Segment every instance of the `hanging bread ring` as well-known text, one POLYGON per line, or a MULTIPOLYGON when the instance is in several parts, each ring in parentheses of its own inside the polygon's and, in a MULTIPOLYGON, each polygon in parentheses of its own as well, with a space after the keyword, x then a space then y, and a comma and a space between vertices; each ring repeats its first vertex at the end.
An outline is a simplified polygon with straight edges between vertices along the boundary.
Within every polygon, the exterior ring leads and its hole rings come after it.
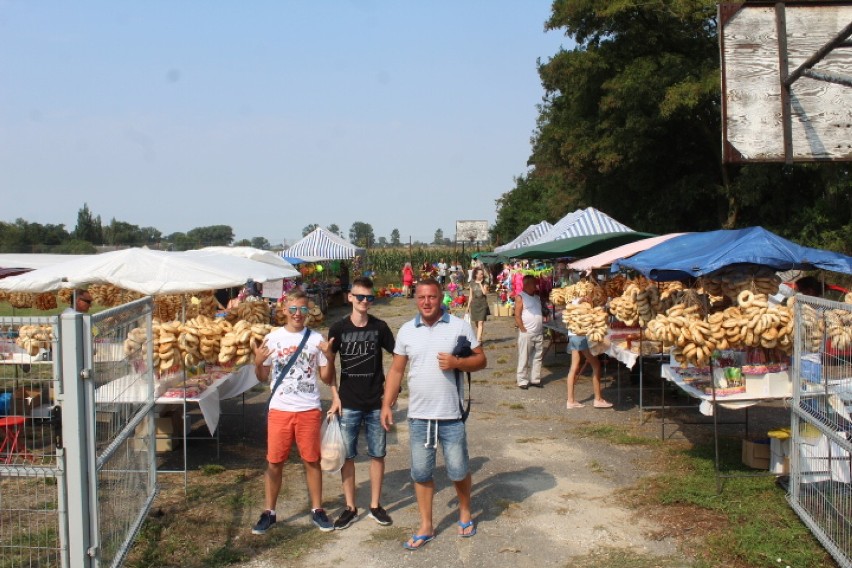
POLYGON ((753 302, 754 298, 754 294, 749 290, 742 290, 737 297, 738 305, 741 307, 746 308, 751 306, 753 302))

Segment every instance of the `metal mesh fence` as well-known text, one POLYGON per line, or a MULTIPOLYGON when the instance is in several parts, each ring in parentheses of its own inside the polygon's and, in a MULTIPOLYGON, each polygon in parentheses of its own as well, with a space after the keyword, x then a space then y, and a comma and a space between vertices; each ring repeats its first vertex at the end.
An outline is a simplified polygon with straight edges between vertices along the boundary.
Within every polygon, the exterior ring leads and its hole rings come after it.
POLYGON ((852 453, 852 351, 852 306, 817 298, 797 296, 795 304, 796 337, 793 366, 793 406, 789 503, 841 566, 852 566, 852 453))
POLYGON ((52 408, 61 389, 61 374, 56 363, 58 352, 58 317, 2 317, 0 321, 0 568, 23 566, 59 566, 63 539, 60 522, 65 507, 61 493, 62 473, 58 463, 59 426, 52 408))
POLYGON ((153 379, 151 353, 151 300, 141 300, 93 316, 91 323, 94 394, 94 442, 97 459, 98 558, 101 565, 120 565, 149 508, 156 491, 156 479, 147 418, 153 405, 153 379))

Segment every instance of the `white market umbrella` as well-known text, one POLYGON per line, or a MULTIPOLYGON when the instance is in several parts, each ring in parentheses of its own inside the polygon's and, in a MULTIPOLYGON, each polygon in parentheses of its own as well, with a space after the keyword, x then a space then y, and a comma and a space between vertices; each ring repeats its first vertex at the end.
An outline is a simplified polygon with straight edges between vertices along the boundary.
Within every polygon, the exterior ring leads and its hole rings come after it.
POLYGON ((68 288, 84 287, 91 284, 107 283, 146 295, 190 293, 213 289, 241 286, 250 278, 259 283, 291 277, 297 272, 293 269, 278 267, 242 258, 209 252, 201 254, 197 253, 156 251, 142 248, 133 248, 83 257, 0 280, 0 289, 12 292, 45 292, 68 288))
POLYGON ((188 252, 211 252, 243 258, 279 267, 294 270, 293 276, 298 276, 299 274, 292 264, 280 256, 270 251, 260 249, 246 246, 236 246, 232 247, 222 246, 212 246, 188 252))

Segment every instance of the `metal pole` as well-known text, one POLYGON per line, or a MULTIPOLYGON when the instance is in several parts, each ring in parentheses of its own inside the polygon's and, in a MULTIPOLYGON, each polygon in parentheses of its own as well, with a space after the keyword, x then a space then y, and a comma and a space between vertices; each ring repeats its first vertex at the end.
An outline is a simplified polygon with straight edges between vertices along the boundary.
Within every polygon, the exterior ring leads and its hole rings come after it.
POLYGON ((71 565, 86 568, 94 566, 94 554, 92 525, 96 526, 96 507, 92 507, 92 478, 96 476, 89 450, 92 440, 88 439, 91 423, 86 408, 86 380, 89 370, 85 369, 83 314, 68 312, 60 315, 60 342, 63 383, 62 422, 62 433, 65 468, 65 488, 68 510, 69 557, 71 565))

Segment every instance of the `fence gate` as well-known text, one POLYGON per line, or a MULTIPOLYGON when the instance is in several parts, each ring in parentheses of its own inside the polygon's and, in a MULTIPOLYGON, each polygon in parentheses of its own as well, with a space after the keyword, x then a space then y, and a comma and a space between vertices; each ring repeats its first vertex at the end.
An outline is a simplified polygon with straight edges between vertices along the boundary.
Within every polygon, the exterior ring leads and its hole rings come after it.
POLYGON ((145 299, 91 316, 70 312, 51 317, 0 317, 0 568, 27 567, 85 567, 120 566, 157 492, 152 420, 145 420, 153 407, 153 380, 151 360, 151 300, 145 299))
POLYGON ((852 421, 849 414, 852 409, 852 305, 798 295, 795 302, 795 340, 793 366, 793 388, 792 441, 790 449, 790 483, 788 502, 841 567, 852 567, 852 448, 852 421))

